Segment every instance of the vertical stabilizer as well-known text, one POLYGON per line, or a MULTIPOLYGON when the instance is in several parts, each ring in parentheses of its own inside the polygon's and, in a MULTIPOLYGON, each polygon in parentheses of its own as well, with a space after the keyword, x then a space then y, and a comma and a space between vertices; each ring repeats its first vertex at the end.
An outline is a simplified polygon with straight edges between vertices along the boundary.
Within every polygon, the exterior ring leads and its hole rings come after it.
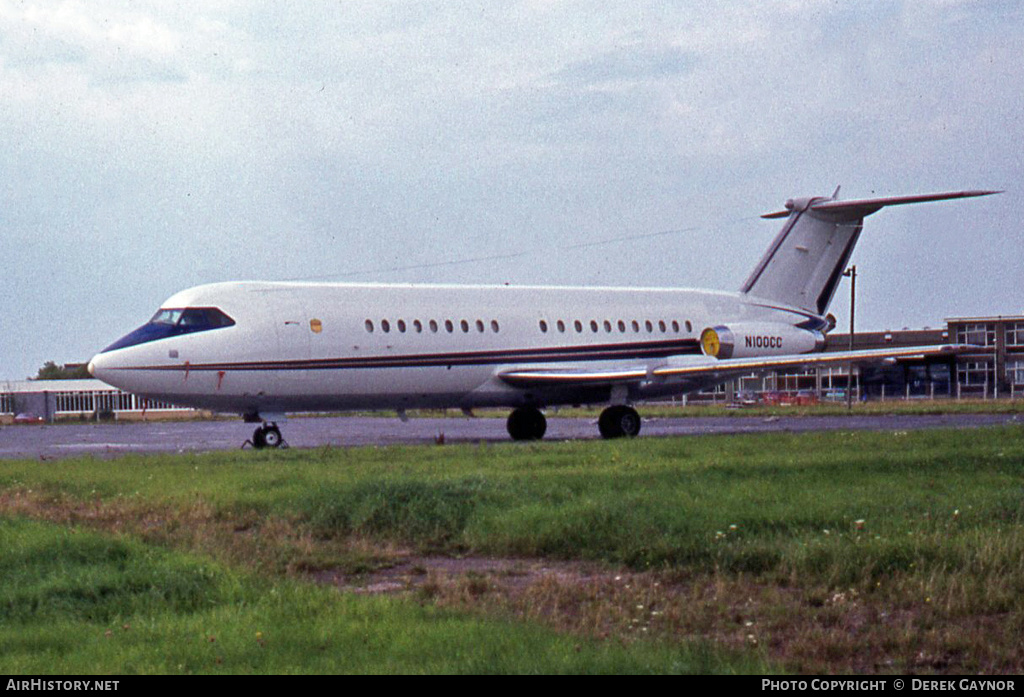
POLYGON ((822 197, 787 200, 786 210, 761 216, 768 219, 786 218, 785 224, 742 288, 741 292, 778 303, 801 308, 821 315, 826 312, 861 233, 864 218, 886 206, 989 195, 998 191, 965 191, 945 193, 848 201, 822 197))

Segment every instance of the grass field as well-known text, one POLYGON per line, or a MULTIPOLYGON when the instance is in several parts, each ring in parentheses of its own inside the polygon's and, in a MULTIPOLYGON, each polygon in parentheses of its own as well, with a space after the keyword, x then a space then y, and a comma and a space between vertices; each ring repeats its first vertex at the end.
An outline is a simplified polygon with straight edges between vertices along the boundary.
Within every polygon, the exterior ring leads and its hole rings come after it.
POLYGON ((596 442, 300 450, 0 463, 0 672, 66 672, 816 672, 1022 672, 1024 658, 1024 427, 979 430, 751 435, 596 442), (390 593, 363 593, 386 577, 390 593))

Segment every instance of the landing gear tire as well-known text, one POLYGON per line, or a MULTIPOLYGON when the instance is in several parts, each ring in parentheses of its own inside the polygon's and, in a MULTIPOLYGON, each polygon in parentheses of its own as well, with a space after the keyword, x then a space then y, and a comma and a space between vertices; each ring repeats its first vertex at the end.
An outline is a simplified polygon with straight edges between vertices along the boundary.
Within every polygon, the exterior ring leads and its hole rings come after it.
POLYGON ((275 424, 266 424, 259 427, 254 431, 252 441, 254 447, 258 449, 269 448, 277 448, 281 446, 283 442, 283 438, 279 429, 275 424))
POLYGON ((623 405, 617 405, 606 408, 601 414, 598 421, 599 430, 602 436, 607 439, 638 436, 641 428, 641 419, 636 410, 631 407, 623 405))
POLYGON ((546 418, 538 409, 531 407, 521 407, 514 410, 509 416, 507 422, 507 430, 512 439, 517 441, 542 439, 546 431, 546 418))

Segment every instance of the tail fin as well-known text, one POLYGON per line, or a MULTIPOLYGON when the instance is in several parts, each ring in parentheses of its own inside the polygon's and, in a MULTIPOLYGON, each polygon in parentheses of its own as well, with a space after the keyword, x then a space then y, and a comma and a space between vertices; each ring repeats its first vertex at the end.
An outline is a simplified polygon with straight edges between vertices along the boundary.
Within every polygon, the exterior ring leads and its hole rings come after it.
POLYGON ((834 197, 806 198, 786 201, 786 210, 761 216, 767 219, 787 218, 786 223, 741 289, 743 293, 800 308, 822 315, 827 309, 859 238, 864 218, 886 206, 990 195, 998 191, 969 191, 848 201, 837 201, 834 197))

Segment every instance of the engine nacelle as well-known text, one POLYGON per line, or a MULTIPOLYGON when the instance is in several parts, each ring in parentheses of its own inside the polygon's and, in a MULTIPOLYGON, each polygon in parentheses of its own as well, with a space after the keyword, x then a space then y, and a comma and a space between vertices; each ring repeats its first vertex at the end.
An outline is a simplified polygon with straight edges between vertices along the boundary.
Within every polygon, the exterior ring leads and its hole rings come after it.
POLYGON ((755 322, 711 327, 704 329, 699 340, 703 354, 721 359, 769 356, 808 353, 823 350, 825 343, 825 335, 818 331, 803 329, 789 325, 766 322, 755 322))

